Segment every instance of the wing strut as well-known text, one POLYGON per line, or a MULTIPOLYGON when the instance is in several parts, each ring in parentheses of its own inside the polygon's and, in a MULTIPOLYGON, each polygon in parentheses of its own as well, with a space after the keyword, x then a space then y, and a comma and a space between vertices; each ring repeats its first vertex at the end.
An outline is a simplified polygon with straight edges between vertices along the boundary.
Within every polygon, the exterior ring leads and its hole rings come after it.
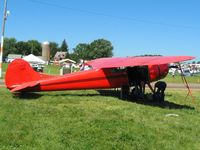
POLYGON ((192 96, 191 97, 194 103, 195 99, 195 98, 192 94, 192 92, 186 79, 184 75, 183 74, 182 68, 180 63, 178 63, 179 67, 181 71, 181 77, 183 82, 188 90, 187 96, 185 97, 185 101, 186 100, 188 96, 192 96))

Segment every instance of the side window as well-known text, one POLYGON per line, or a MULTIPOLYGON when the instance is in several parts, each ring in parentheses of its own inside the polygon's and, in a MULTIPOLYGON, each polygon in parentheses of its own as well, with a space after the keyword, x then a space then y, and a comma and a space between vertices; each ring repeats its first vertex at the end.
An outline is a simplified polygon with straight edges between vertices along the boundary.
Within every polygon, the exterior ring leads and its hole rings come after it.
POLYGON ((125 72, 125 68, 112 68, 111 71, 113 73, 118 73, 125 72))

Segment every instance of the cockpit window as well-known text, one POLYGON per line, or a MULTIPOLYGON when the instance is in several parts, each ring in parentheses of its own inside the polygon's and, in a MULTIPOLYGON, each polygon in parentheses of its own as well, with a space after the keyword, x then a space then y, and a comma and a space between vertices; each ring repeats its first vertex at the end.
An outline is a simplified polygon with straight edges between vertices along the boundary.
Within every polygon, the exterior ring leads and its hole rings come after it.
POLYGON ((113 73, 117 73, 126 71, 125 70, 125 68, 112 68, 111 71, 113 73))

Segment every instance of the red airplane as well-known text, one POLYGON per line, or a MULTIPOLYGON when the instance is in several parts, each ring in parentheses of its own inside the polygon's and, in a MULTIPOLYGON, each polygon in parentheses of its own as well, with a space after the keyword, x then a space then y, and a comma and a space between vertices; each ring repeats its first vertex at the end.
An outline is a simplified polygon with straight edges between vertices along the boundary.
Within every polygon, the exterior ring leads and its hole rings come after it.
MULTIPOLYGON (((64 75, 62 76, 54 76, 36 72, 32 69, 28 62, 27 62, 22 59, 17 59, 10 63, 7 70, 5 78, 5 82, 7 87, 11 92, 18 93, 30 92, 49 91, 71 90, 94 89, 117 88, 122 88, 122 97, 125 93, 125 97, 129 92, 129 88, 134 86, 134 90, 141 86, 146 87, 143 85, 148 84, 152 92, 156 92, 151 87, 150 83, 161 79, 165 77, 168 73, 169 67, 168 63, 179 62, 194 59, 194 57, 190 56, 155 56, 139 57, 135 57, 115 58, 103 58, 97 59, 87 62, 87 65, 90 66, 90 70, 82 71, 64 75)), ((166 87, 164 84, 164 89, 166 87)))

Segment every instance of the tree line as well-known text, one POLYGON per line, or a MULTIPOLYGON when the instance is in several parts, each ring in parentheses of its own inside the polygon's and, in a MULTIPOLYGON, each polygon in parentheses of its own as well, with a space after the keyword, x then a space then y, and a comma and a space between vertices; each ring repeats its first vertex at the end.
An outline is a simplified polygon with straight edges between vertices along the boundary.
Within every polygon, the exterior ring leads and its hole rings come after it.
MULTIPOLYGON (((50 58, 53 59, 57 51, 60 51, 67 52, 67 57, 76 61, 80 59, 89 60, 104 57, 109 57, 113 56, 113 47, 111 42, 107 40, 103 39, 97 39, 90 43, 82 43, 78 44, 75 48, 72 49, 72 53, 69 53, 69 48, 67 43, 65 39, 61 42, 63 43, 59 46, 59 44, 55 42, 49 42, 50 44, 50 58)), ((4 51, 3 56, 5 59, 8 55, 9 54, 17 54, 26 55, 33 54, 37 56, 41 56, 42 52, 42 46, 40 42, 36 40, 20 41, 18 41, 14 38, 5 38, 4 41, 4 51)))

